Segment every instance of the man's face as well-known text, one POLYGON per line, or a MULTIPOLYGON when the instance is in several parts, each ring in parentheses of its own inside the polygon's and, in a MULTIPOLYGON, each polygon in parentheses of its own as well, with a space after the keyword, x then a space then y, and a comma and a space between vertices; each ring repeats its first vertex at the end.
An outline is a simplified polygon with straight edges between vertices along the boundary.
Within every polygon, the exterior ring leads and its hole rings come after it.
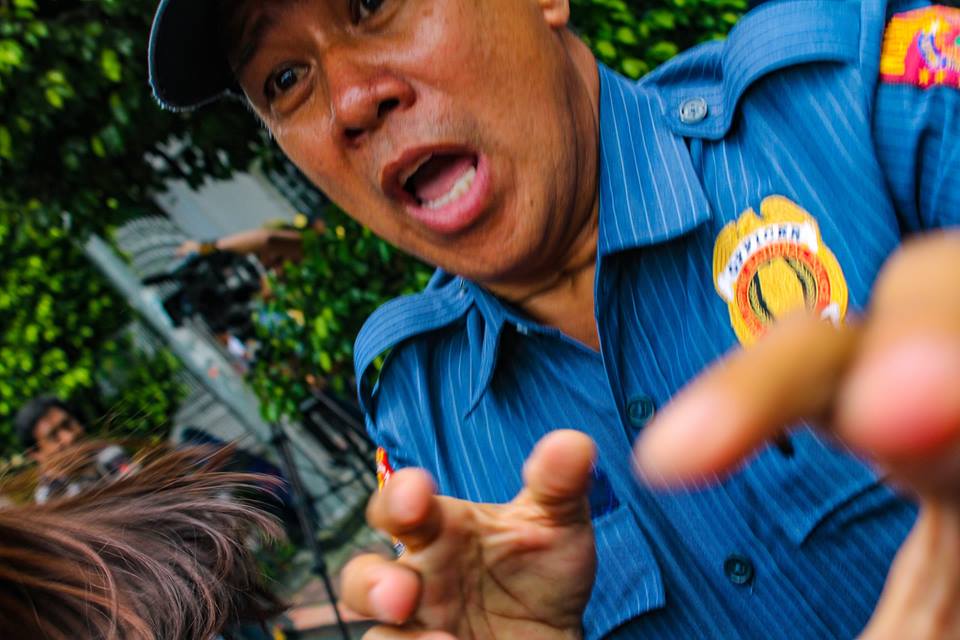
POLYGON ((486 283, 521 281, 555 265, 593 211, 596 195, 596 105, 584 76, 584 63, 575 64, 570 49, 583 46, 565 29, 569 9, 565 0, 248 0, 228 29, 231 59, 245 93, 286 154, 322 189, 356 219, 395 245, 447 270, 486 283))
POLYGON ((37 443, 34 456, 42 463, 76 443, 84 434, 84 428, 73 416, 59 408, 55 407, 47 411, 36 423, 34 429, 34 435, 37 443))

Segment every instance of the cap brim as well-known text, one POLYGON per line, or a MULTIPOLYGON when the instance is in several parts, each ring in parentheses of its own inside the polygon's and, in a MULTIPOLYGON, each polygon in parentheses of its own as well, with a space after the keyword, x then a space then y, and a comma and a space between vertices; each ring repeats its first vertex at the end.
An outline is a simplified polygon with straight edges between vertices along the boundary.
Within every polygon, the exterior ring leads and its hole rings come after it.
POLYGON ((190 110, 214 101, 226 95, 236 95, 238 91, 233 74, 220 47, 216 17, 216 3, 212 0, 162 0, 155 15, 150 35, 148 56, 149 82, 156 100, 166 109, 177 111, 190 110))

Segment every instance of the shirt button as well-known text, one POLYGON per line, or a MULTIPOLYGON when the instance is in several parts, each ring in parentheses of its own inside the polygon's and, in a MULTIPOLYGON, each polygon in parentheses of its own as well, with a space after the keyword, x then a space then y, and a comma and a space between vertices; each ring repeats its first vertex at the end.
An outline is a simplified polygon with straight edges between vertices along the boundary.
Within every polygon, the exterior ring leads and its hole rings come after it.
POLYGON ((635 397, 628 402, 627 409, 627 418, 631 425, 639 429, 643 427, 651 420, 655 413, 656 408, 653 399, 646 395, 635 397))
POLYGON ((521 323, 516 323, 516 330, 518 334, 525 336, 529 335, 529 328, 525 325, 521 323))
POLYGON ((743 556, 739 555, 730 555, 724 562, 723 568, 726 576, 733 584, 740 586, 746 585, 750 583, 754 576, 754 567, 750 560, 743 556))
POLYGON ((696 124, 704 120, 708 113, 708 106, 706 100, 700 97, 685 100, 681 105, 679 114, 681 122, 689 125, 696 124))

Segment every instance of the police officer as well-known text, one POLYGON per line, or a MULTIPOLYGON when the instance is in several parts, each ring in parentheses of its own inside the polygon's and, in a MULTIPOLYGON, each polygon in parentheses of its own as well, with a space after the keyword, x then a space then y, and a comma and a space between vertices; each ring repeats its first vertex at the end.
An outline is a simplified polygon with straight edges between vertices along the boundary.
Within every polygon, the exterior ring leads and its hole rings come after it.
POLYGON ((294 163, 335 201, 379 235, 440 268, 425 292, 390 303, 372 316, 355 345, 359 388, 386 488, 371 504, 368 519, 406 547, 398 562, 360 557, 344 572, 347 603, 383 621, 370 638, 542 638, 869 637, 934 637, 958 633, 960 510, 960 235, 948 228, 960 222, 960 147, 952 143, 960 127, 960 13, 916 2, 784 0, 764 4, 743 18, 725 42, 699 46, 634 84, 601 65, 568 28, 569 0, 250 0, 235 3, 163 0, 151 40, 151 81, 158 100, 169 108, 192 108, 225 93, 241 92, 294 163), (390 351, 375 383, 373 361, 390 351), (886 478, 909 490, 909 499, 889 488, 886 478))

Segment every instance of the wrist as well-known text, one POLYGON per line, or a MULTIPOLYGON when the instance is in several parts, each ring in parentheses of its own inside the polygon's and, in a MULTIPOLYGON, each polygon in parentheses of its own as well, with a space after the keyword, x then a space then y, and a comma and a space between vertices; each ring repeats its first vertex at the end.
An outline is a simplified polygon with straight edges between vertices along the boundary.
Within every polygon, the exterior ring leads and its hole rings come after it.
POLYGON ((220 251, 218 244, 219 240, 217 239, 200 242, 197 253, 201 256, 205 256, 210 255, 216 253, 220 251))

